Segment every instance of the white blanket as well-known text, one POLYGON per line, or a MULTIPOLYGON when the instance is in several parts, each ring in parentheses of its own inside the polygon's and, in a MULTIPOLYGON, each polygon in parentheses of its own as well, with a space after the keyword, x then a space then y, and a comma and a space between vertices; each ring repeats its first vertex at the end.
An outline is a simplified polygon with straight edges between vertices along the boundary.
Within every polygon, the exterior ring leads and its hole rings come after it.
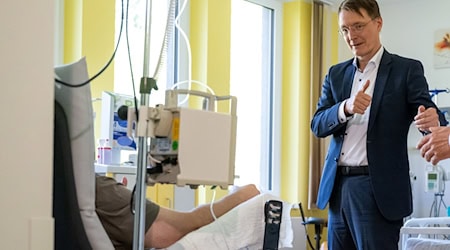
POLYGON ((450 241, 448 240, 431 239, 421 238, 409 238, 406 242, 406 249, 409 250, 446 250, 450 249, 450 241))
MULTIPOLYGON (((224 249, 231 250, 238 250, 242 249, 255 250, 262 249, 264 240, 265 226, 264 206, 266 201, 271 200, 281 200, 271 194, 261 194, 248 201, 239 205, 212 223, 190 233, 168 248, 170 250, 191 250, 195 249, 202 250, 209 250, 213 249, 218 250, 224 249)), ((291 204, 283 202, 282 220, 281 221, 279 247, 292 247, 293 233, 290 216, 291 204)))

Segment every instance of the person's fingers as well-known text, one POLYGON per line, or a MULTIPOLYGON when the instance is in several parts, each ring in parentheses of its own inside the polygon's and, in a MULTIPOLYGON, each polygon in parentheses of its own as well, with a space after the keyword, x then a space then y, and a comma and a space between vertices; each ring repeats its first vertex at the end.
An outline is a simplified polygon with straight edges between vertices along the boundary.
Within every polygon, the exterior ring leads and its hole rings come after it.
POLYGON ((417 149, 422 150, 422 148, 428 141, 429 136, 424 136, 426 137, 422 137, 422 138, 418 143, 416 146, 417 149))
POLYGON ((444 159, 443 155, 436 152, 434 152, 430 159, 430 163, 434 164, 432 165, 437 165, 440 161, 444 159))
POLYGON ((122 179, 121 183, 125 186, 127 186, 128 182, 127 178, 124 176, 122 179))
POLYGON ((428 151, 428 147, 427 145, 428 143, 431 139, 431 135, 427 135, 423 137, 422 137, 418 143, 417 144, 416 148, 424 152, 426 152, 427 149, 428 151))
POLYGON ((439 130, 439 127, 430 127, 429 129, 431 133, 435 132, 435 131, 439 130))
POLYGON ((370 80, 367 80, 363 86, 361 90, 363 92, 365 92, 369 86, 370 84, 370 80))
POLYGON ((440 161, 437 156, 433 156, 431 159, 431 162, 433 165, 437 165, 439 162, 440 161))
POLYGON ((432 155, 428 152, 426 152, 423 156, 424 159, 428 162, 430 162, 432 155))
POLYGON ((425 158, 427 151, 426 152, 425 148, 422 148, 420 151, 422 159, 423 158, 425 158))
POLYGON ((424 106, 422 105, 421 104, 418 108, 418 114, 419 114, 425 111, 426 110, 424 106))
POLYGON ((430 150, 430 146, 428 142, 428 141, 427 139, 426 143, 423 143, 420 148, 420 152, 422 157, 425 158, 426 158, 427 154, 431 154, 430 150))

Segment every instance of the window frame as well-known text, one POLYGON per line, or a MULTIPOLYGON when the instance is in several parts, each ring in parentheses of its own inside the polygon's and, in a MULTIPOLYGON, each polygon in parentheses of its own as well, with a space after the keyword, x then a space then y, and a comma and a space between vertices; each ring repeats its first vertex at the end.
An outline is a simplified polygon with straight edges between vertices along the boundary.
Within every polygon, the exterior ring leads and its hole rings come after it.
POLYGON ((271 39, 272 53, 270 56, 270 65, 267 66, 271 71, 270 81, 269 85, 271 94, 269 103, 271 111, 269 118, 269 123, 262 126, 269 126, 270 132, 269 131, 270 137, 264 140, 269 144, 265 151, 261 150, 261 155, 269 155, 267 161, 261 161, 260 172, 260 184, 263 189, 269 190, 276 195, 280 195, 281 187, 281 113, 281 108, 282 104, 281 100, 282 86, 282 11, 282 2, 275 0, 244 0, 246 1, 272 10, 271 17, 271 39))

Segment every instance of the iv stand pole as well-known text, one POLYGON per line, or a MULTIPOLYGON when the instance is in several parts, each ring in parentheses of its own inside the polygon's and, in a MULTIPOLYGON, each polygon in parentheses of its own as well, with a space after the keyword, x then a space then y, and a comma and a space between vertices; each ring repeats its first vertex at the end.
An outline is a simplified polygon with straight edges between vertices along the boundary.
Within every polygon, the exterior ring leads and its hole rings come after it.
MULTIPOLYGON (((138 160, 136 176, 135 205, 134 225, 133 236, 133 250, 143 250, 144 248, 145 225, 146 183, 146 174, 148 145, 147 141, 148 137, 148 131, 146 131, 145 136, 138 136, 138 160)), ((157 90, 156 81, 149 77, 150 39, 151 27, 151 8, 152 10, 151 0, 146 0, 146 15, 145 38, 144 51, 143 74, 140 84, 140 92, 141 96, 140 103, 141 106, 148 106, 150 94, 152 89, 157 90)), ((138 117, 138 122, 148 122, 147 117, 138 117)))

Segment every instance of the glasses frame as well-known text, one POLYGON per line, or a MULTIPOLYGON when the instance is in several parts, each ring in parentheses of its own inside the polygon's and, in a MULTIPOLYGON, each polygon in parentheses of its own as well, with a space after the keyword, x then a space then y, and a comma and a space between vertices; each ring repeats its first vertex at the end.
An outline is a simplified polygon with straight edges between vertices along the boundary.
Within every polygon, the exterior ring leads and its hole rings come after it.
POLYGON ((342 26, 344 27, 339 28, 338 32, 343 36, 348 36, 349 32, 360 34, 368 24, 376 19, 377 18, 372 18, 372 19, 366 22, 362 23, 356 23, 348 27, 342 26))

